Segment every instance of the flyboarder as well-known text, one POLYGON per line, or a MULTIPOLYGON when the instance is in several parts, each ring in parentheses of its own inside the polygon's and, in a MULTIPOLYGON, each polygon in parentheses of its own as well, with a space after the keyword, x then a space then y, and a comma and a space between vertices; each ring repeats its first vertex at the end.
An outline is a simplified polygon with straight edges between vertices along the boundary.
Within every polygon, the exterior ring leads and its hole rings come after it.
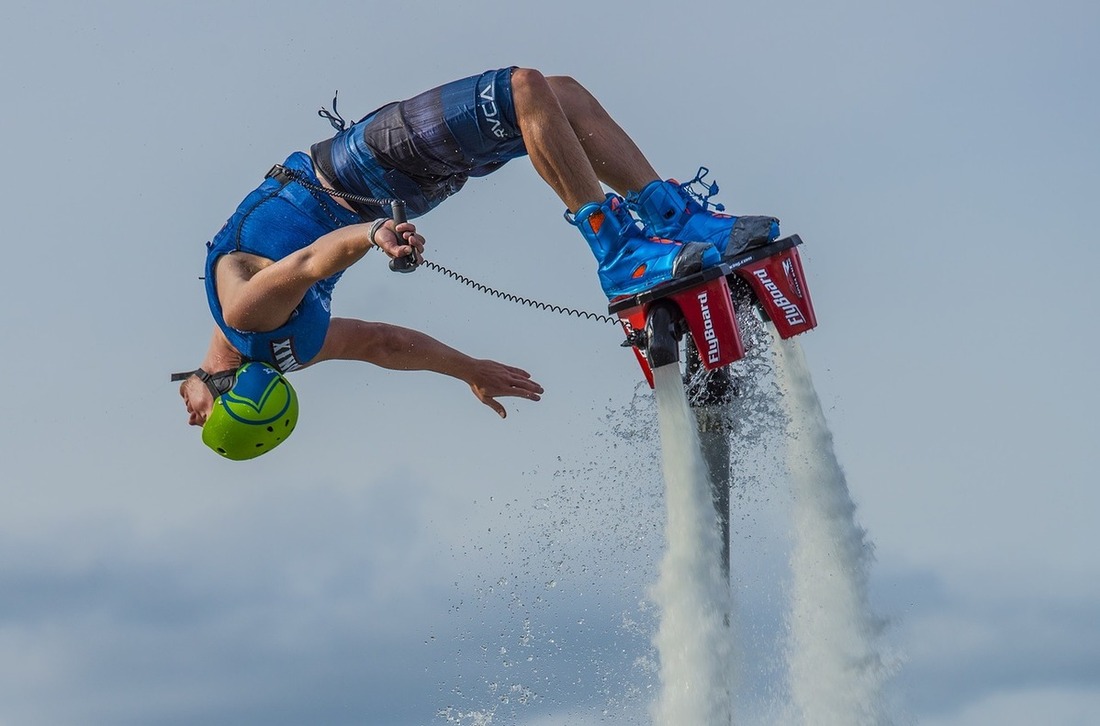
POLYGON ((350 126, 335 112, 322 111, 338 133, 277 165, 244 200, 208 246, 204 281, 216 327, 199 369, 176 375, 191 424, 203 426, 203 442, 228 459, 254 458, 279 444, 293 429, 298 409, 295 394, 283 374, 326 360, 358 360, 393 369, 435 371, 469 383, 476 397, 503 417, 506 411, 496 398, 508 395, 538 401, 543 389, 522 369, 468 356, 420 332, 382 323, 329 316, 333 288, 344 271, 376 246, 396 263, 415 266, 421 258, 425 241, 411 222, 397 220, 399 204, 411 219, 421 216, 461 189, 470 177, 487 175, 512 159, 525 156, 566 206, 566 220, 580 231, 596 258, 599 281, 609 300, 717 265, 749 247, 775 240, 779 231, 775 217, 720 215, 680 184, 662 179, 633 141, 585 88, 569 76, 545 76, 537 70, 511 67, 454 81, 400 102, 386 104, 350 126))

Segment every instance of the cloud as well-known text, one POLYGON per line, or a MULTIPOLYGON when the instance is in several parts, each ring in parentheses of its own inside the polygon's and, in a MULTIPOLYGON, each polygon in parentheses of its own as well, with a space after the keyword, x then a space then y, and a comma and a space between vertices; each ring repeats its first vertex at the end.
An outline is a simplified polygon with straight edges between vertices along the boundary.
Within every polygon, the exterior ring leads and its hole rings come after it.
MULTIPOLYGON (((650 674, 632 662, 648 649, 648 616, 637 605, 650 574, 645 564, 660 545, 649 509, 637 508, 639 487, 653 486, 652 478, 625 482, 596 462, 584 474, 570 469, 534 477, 535 491, 475 500, 479 492, 417 485, 407 472, 397 478, 367 479, 353 487, 330 481, 243 481, 225 489, 223 499, 145 528, 125 513, 63 520, 4 534, 0 549, 0 719, 30 725, 88 721, 100 724, 177 724, 424 723, 446 709, 471 713, 488 708, 517 718, 585 702, 598 711, 627 698, 650 674), (598 490, 614 481, 622 485, 618 492, 598 490)), ((224 481, 193 488, 200 501, 224 481)))
POLYGON ((1038 723, 1061 724, 1085 724, 1093 722, 1100 711, 1100 694, 1094 689, 1051 688, 1019 689, 991 692, 954 713, 940 717, 930 716, 920 722, 925 726, 986 726, 991 723, 1000 726, 1032 726, 1038 723))
MULTIPOLYGON (((913 572, 900 578, 894 573, 883 573, 884 587, 893 591, 887 609, 892 618, 890 641, 903 652, 904 663, 898 689, 908 708, 923 724, 928 719, 941 719, 945 723, 982 723, 968 720, 976 711, 985 712, 994 702, 1002 704, 1014 694, 1031 694, 1017 703, 1032 709, 1041 701, 1034 695, 1055 692, 1077 693, 1077 701, 1100 697, 1100 635, 1094 626, 1100 619, 1100 603, 1089 599, 1068 598, 1056 592, 1035 592, 1024 586, 1011 595, 973 583, 974 587, 961 588, 928 573, 913 572)), ((1075 723, 1046 717, 1042 710, 1029 710, 1030 723, 1075 723)))

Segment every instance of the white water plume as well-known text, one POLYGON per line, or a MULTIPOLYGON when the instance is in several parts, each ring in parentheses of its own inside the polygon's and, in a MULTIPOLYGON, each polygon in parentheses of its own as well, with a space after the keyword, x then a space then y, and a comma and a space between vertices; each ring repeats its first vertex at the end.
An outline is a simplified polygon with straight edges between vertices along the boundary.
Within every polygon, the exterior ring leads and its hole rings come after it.
POLYGON ((652 709, 655 726, 728 726, 731 721, 731 632, 726 623, 730 607, 729 587, 722 573, 718 554, 722 551, 706 466, 701 456, 695 419, 688 405, 678 365, 670 365, 655 369, 655 387, 666 490, 666 549, 651 596, 661 610, 661 622, 653 640, 659 654, 660 694, 652 709))
POLYGON ((799 344, 791 340, 777 342, 777 372, 789 416, 788 462, 793 488, 791 576, 792 580, 788 662, 793 721, 808 726, 882 726, 890 723, 883 697, 884 687, 891 673, 877 647, 883 623, 872 615, 867 592, 868 571, 874 555, 863 530, 858 524, 844 473, 837 461, 830 432, 799 344))

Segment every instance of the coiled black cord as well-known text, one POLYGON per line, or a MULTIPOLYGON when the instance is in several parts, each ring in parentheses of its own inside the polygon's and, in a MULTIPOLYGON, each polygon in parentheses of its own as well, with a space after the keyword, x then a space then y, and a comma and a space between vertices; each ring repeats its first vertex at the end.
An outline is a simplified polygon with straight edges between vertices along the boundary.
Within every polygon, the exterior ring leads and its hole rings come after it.
MULTIPOLYGON (((424 259, 421 263, 430 269, 471 288, 477 291, 505 301, 578 318, 613 324, 620 324, 620 320, 612 316, 544 302, 500 290, 479 282, 437 263, 424 259)), ((306 179, 300 171, 285 168, 286 173, 293 177, 295 181, 310 190, 364 204, 379 206, 393 205, 402 201, 395 199, 377 199, 315 184, 306 179)))
POLYGON ((479 282, 432 261, 426 259, 421 263, 429 268, 441 274, 473 289, 496 298, 526 306, 579 318, 614 324, 619 324, 619 319, 605 314, 596 313, 539 301, 533 299, 502 291, 479 282))

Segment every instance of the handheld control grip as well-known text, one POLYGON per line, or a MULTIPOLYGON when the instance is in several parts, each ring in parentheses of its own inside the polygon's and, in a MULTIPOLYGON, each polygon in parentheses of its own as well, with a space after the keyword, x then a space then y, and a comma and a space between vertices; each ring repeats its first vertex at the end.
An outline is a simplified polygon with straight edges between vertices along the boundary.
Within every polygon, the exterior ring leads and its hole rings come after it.
MULTIPOLYGON (((414 253, 409 254, 401 257, 392 258, 389 262, 389 266, 392 271, 406 273, 417 270, 418 262, 414 253)), ((396 199, 391 202, 392 215, 395 226, 403 223, 407 221, 404 202, 396 199)))

